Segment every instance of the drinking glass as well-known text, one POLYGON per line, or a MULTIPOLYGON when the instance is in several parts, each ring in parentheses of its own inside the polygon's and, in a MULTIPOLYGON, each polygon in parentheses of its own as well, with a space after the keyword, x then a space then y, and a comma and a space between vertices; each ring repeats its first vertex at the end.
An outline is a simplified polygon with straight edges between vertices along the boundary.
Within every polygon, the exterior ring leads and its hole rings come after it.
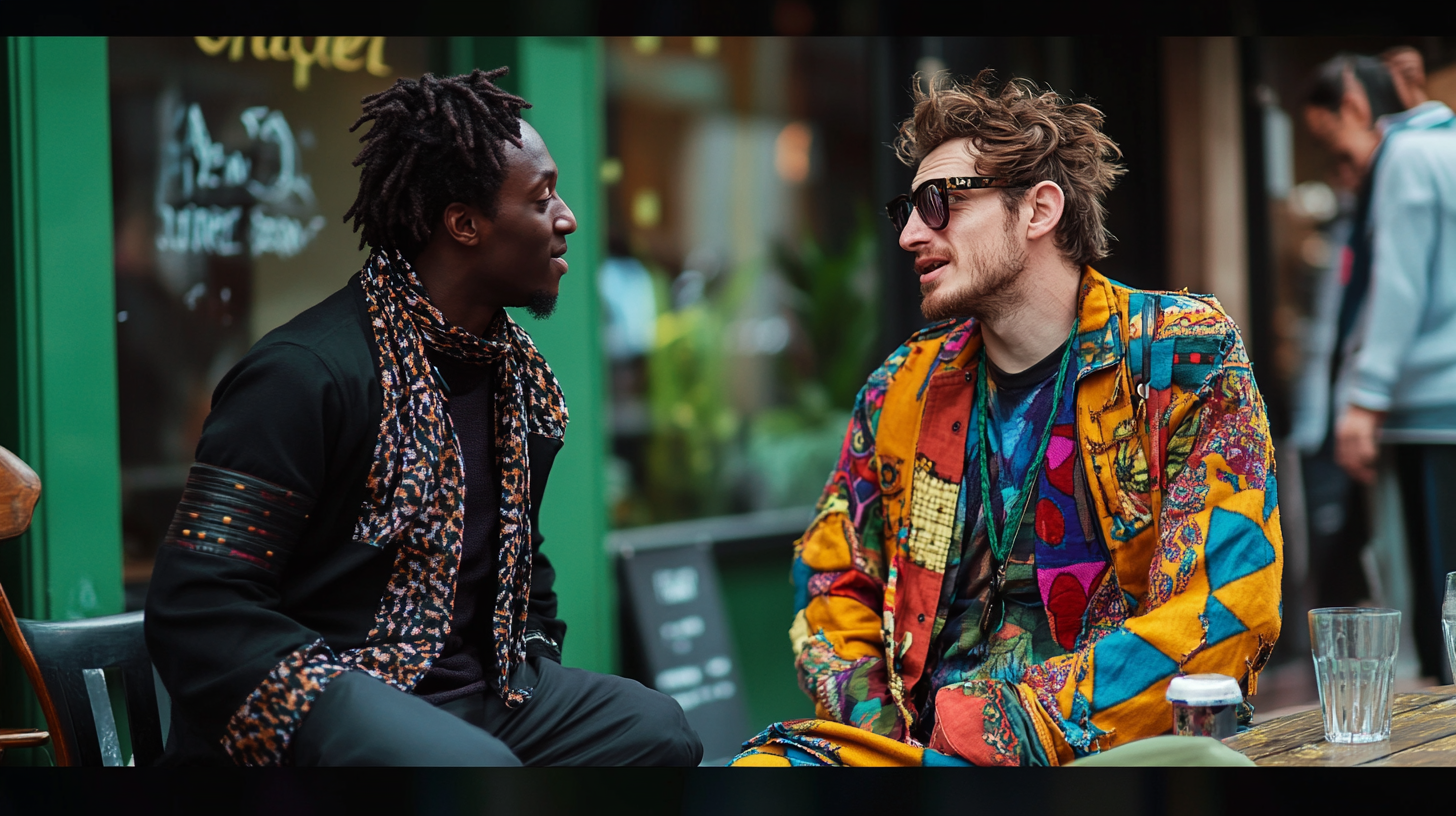
POLYGON ((1448 665, 1453 676, 1456 676, 1456 572, 1451 572, 1446 575, 1446 586, 1442 608, 1442 625, 1448 660, 1448 665))
POLYGON ((1369 743, 1388 739, 1390 735, 1395 661, 1398 645, 1401 612, 1395 609, 1342 607, 1315 609, 1308 613, 1315 670, 1327 740, 1334 743, 1369 743))

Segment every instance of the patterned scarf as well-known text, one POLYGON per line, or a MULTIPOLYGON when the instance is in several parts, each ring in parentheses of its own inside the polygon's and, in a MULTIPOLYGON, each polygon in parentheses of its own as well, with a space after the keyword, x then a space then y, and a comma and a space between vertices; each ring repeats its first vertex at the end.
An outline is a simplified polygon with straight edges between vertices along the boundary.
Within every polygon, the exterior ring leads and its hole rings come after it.
POLYGON ((497 471, 500 477, 498 574, 493 629, 499 694, 513 708, 531 697, 531 688, 510 689, 510 670, 523 661, 532 564, 527 433, 562 438, 568 417, 559 384, 527 333, 502 311, 484 340, 448 323, 429 299, 413 268, 396 252, 390 257, 377 253, 366 263, 362 275, 383 395, 383 411, 363 509, 353 540, 379 547, 400 546, 391 578, 365 645, 340 657, 403 690, 412 690, 441 652, 450 626, 463 531, 465 481, 459 445, 445 407, 445 395, 426 356, 427 348, 472 364, 496 364, 499 374, 495 392, 494 431, 497 471))

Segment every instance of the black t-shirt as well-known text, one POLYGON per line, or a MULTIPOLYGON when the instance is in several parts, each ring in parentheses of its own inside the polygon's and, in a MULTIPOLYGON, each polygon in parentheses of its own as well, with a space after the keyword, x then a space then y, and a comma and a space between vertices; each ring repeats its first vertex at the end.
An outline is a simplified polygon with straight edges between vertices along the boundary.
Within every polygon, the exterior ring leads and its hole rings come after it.
POLYGON ((492 621, 497 586, 496 571, 499 519, 499 484, 496 478, 494 443, 494 390, 495 366, 465 363, 433 351, 428 357, 447 386, 446 407, 461 451, 466 495, 462 550, 457 575, 451 629, 441 654, 415 688, 415 693, 436 705, 483 691, 495 674, 492 621))
MULTIPOLYGON (((986 602, 1015 604, 1030 613, 1013 615, 1018 626, 1037 621, 1028 631, 1038 632, 1047 629, 1034 569, 1035 536, 1033 523, 1022 523, 1007 558, 1006 583, 999 598, 988 598, 988 586, 998 565, 991 552, 984 521, 976 522, 981 509, 978 440, 976 456, 968 457, 962 490, 969 490, 960 556, 956 564, 947 567, 938 617, 944 616, 946 623, 936 632, 924 672, 912 695, 921 716, 916 725, 916 737, 928 741, 935 722, 934 694, 947 683, 962 682, 964 673, 986 661, 990 640, 979 631, 982 611, 986 602)), ((1019 444, 1036 447, 1049 410, 1050 392, 1066 351, 1065 342, 1029 368, 1015 373, 1006 373, 987 358, 987 375, 994 386, 993 411, 1004 418, 1016 407, 1034 400, 1041 400, 1041 427, 1023 429, 1019 444)), ((993 495, 1009 484, 1019 489, 1026 472, 1002 475, 1000 468, 1001 457, 994 457, 989 464, 993 495)), ((1024 506, 1024 518, 1035 513, 1036 486, 1024 506)), ((979 434, 974 408, 967 420, 973 434, 979 434)), ((999 613, 993 625, 998 628, 1008 616, 999 613)), ((994 423, 989 433, 997 433, 994 423)))

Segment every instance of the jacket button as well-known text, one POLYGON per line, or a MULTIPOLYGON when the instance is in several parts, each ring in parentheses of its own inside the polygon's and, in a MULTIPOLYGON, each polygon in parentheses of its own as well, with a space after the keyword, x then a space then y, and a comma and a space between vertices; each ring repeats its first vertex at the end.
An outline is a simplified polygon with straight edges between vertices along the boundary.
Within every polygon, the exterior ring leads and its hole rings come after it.
POLYGON ((973 373, 971 370, 967 370, 965 374, 965 379, 968 383, 973 381, 973 373))
POLYGON ((958 433, 961 428, 961 423, 958 421, 954 421, 952 425, 952 429, 953 433, 958 433))
POLYGON ((923 623, 925 620, 925 615, 922 613, 918 615, 917 620, 919 623, 923 623))

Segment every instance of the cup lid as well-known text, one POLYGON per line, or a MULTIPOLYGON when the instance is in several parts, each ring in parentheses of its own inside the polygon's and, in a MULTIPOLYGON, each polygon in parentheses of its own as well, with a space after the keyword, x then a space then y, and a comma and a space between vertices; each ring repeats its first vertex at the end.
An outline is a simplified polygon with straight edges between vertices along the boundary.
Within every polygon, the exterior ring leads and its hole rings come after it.
POLYGON ((1168 700, 1189 705, 1225 705, 1241 703, 1243 699, 1241 690, 1236 680, 1226 675, 1210 673, 1174 677, 1170 682, 1166 694, 1168 700))

